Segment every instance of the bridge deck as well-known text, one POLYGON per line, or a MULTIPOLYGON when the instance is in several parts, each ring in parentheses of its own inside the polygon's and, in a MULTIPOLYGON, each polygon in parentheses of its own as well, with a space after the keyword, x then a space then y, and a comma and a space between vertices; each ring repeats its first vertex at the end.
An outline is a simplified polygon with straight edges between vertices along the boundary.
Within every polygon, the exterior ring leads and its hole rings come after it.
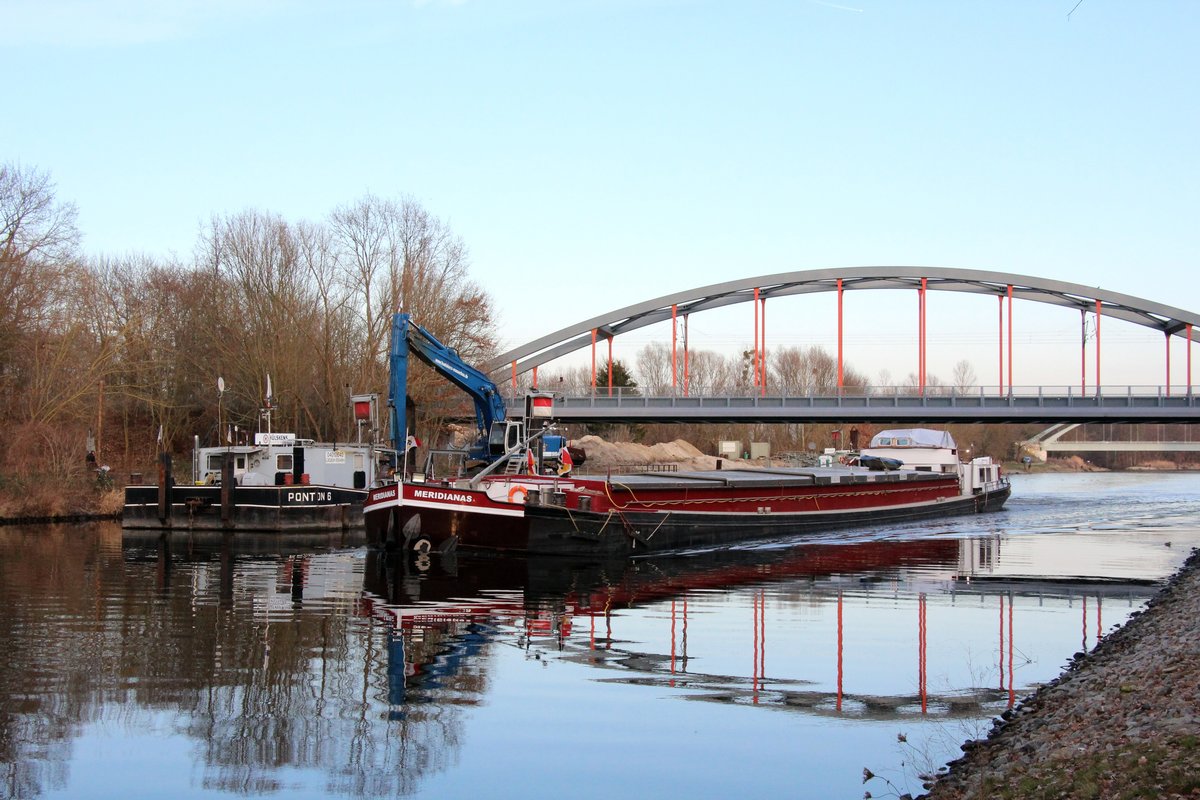
MULTIPOLYGON (((1200 422, 1200 395, 1137 394, 1127 391, 1091 396, 1064 394, 1013 394, 996 396, 976 394, 900 395, 876 394, 850 394, 815 396, 648 396, 625 393, 555 397, 554 418, 566 422, 751 422, 815 423, 820 422, 970 422, 1015 423, 1034 422, 1177 423, 1200 422)), ((519 413, 524 404, 514 403, 509 407, 519 413)))

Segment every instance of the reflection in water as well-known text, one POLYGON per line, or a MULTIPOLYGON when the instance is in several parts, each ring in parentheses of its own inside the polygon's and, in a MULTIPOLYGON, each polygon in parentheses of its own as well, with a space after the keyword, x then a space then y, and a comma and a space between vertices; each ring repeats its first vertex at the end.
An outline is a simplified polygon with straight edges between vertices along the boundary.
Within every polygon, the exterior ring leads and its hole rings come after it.
POLYGON ((158 541, 122 549, 119 530, 32 529, 0 538, 0 581, 6 613, 0 617, 0 759, 6 776, 0 797, 31 797, 65 786, 72 738, 96 722, 134 729, 150 725, 155 714, 170 713, 173 728, 201 745, 202 786, 209 789, 255 794, 279 791, 281 767, 316 769, 325 774, 329 792, 367 797, 409 794, 422 771, 445 767, 443 757, 458 738, 458 722, 452 708, 431 707, 379 726, 377 710, 387 699, 388 631, 358 625, 354 613, 360 595, 356 552, 268 556, 227 547, 174 549, 158 541))
MULTIPOLYGON (((540 763, 569 763, 586 733, 590 763, 624 765, 574 789, 586 795, 610 794, 612 780, 641 793, 732 790, 720 753, 729 741, 758 741, 740 785, 762 795, 802 779, 814 796, 858 794, 861 766, 894 762, 897 731, 921 738, 935 768, 971 733, 945 724, 982 725, 1128 616, 1187 551, 1196 515, 1177 502, 1169 549, 1144 514, 1132 530, 1079 529, 1022 535, 937 525, 911 531, 864 532, 854 542, 777 543, 670 558, 600 563, 514 558, 420 558, 367 551, 339 538, 280 549, 275 539, 124 538, 115 526, 0 529, 0 798, 111 795, 137 783, 176 793, 375 797, 457 793, 517 769, 524 790, 551 791, 554 774, 522 770, 523 753, 536 753, 540 763), (128 776, 103 741, 147 741, 162 751, 128 776), (631 756, 643 751, 692 766, 685 773, 631 756), (680 719, 699 735, 673 736, 680 719)), ((1050 528, 1084 517, 1071 510, 1053 517, 1050 528)))
POLYGON ((972 539, 866 542, 850 546, 822 545, 693 555, 687 558, 606 564, 574 563, 560 559, 479 560, 470 564, 473 600, 459 600, 463 572, 432 569, 416 580, 404 555, 368 556, 364 579, 365 601, 373 615, 386 619, 408 645, 404 674, 438 685, 436 678, 459 670, 464 658, 478 653, 483 642, 510 631, 511 645, 555 652, 553 657, 617 673, 606 680, 689 689, 688 699, 776 706, 824 716, 887 718, 932 714, 960 715, 1002 710, 1030 687, 1016 683, 1015 609, 1021 602, 1081 604, 1084 622, 1083 649, 1087 648, 1088 597, 1096 604, 1096 638, 1102 635, 1101 600, 1112 595, 1130 607, 1135 597, 1128 585, 1033 580, 969 585, 979 574, 961 571, 965 553, 987 550, 991 567, 997 566, 998 541, 972 539), (854 692, 845 687, 845 604, 866 601, 885 572, 894 598, 915 598, 914 626, 918 650, 914 691, 888 694, 854 692), (999 621, 994 664, 995 684, 959 686, 939 693, 929 691, 926 659, 929 592, 935 592, 934 602, 957 604, 969 598, 996 607, 999 621), (772 599, 801 597, 809 612, 824 605, 836 606, 836 683, 822 690, 813 679, 767 676, 769 585, 772 599), (689 595, 729 589, 750 587, 751 673, 712 673, 688 668, 689 595), (620 610, 669 603, 670 626, 669 649, 659 652, 623 647, 613 630, 614 614, 620 610), (524 584, 524 596, 506 590, 524 584), (857 585, 846 583, 846 575, 857 575, 857 585))

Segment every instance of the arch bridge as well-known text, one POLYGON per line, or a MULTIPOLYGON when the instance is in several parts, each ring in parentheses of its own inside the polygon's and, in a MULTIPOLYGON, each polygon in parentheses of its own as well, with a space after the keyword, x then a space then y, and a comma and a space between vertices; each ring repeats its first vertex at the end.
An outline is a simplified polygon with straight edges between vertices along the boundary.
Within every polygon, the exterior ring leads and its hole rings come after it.
POLYGON ((530 373, 536 388, 538 367, 558 358, 590 348, 592 385, 584 395, 562 397, 556 407, 556 417, 578 421, 651 420, 723 421, 1074 422, 1200 422, 1200 411, 1192 387, 1192 343, 1197 337, 1200 315, 1150 300, 1089 286, 1011 273, 957 268, 908 266, 865 266, 777 273, 700 287, 624 307, 567 327, 500 354, 487 368, 494 374, 508 371, 515 395, 519 375, 530 373), (846 291, 909 290, 917 294, 917 386, 864 389, 845 385, 843 300, 846 291), (767 362, 767 300, 818 293, 837 294, 837 384, 827 392, 789 397, 772 388, 767 362), (965 391, 929 385, 926 358, 926 298, 930 291, 948 291, 997 297, 997 384, 965 391), (1084 324, 1090 315, 1094 322, 1094 369, 1089 388, 1087 338, 1082 325, 1078 386, 1047 388, 1014 385, 1013 302, 1019 299, 1077 310, 1084 324), (754 304, 753 380, 750 390, 739 395, 697 397, 690 389, 688 321, 691 314, 742 303, 754 304), (1101 383, 1102 325, 1104 316, 1163 332, 1165 344, 1165 383, 1156 387, 1108 386, 1101 383), (616 337, 669 319, 671 326, 671 392, 653 397, 623 392, 612 385, 613 341, 616 337), (1171 339, 1186 341, 1185 386, 1171 385, 1171 339), (606 343, 608 385, 597 386, 597 348, 606 343))

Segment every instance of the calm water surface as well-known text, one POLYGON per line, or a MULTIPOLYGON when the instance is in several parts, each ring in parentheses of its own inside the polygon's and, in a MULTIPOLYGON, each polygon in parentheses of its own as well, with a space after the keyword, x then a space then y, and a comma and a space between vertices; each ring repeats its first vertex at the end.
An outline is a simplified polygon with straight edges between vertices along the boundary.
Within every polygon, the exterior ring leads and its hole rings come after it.
POLYGON ((281 549, 270 540, 211 541, 123 537, 117 526, 0 528, 0 798, 527 796, 844 797, 920 791, 921 777, 957 755, 960 742, 985 733, 992 718, 1129 617, 1200 542, 1200 475, 1179 474, 1016 475, 1014 499, 998 514, 730 550, 616 564, 467 557, 421 561, 371 553, 352 540, 324 539, 281 549), (893 783, 861 783, 864 766, 893 783))

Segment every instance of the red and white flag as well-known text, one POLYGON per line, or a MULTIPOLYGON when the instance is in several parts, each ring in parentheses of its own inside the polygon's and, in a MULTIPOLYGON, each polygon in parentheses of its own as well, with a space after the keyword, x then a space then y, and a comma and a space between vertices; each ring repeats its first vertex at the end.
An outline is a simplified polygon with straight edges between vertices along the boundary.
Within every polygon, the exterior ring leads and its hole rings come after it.
POLYGON ((532 448, 527 450, 527 469, 529 474, 537 474, 538 471, 536 465, 535 457, 532 448))
POLYGON ((564 475, 570 472, 574 468, 573 460, 565 441, 560 450, 560 463, 559 474, 564 475))

